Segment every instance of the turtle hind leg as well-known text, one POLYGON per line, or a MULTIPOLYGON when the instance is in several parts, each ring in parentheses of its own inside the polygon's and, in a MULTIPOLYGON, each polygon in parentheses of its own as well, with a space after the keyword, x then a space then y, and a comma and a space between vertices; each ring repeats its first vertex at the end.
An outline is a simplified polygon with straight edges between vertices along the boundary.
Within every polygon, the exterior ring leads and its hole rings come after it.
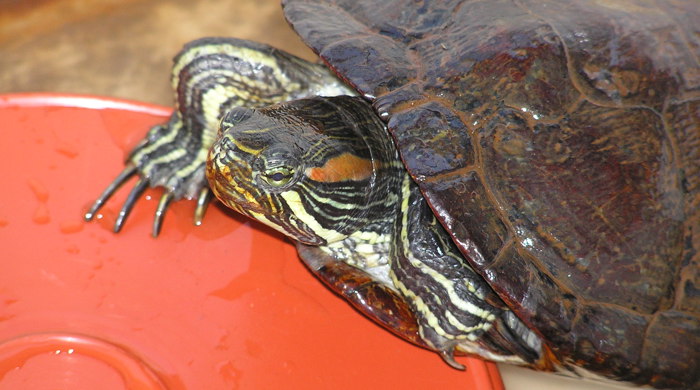
POLYGON ((298 244, 297 248, 300 256, 313 273, 326 284, 329 288, 352 304, 360 312, 396 335, 416 345, 426 348, 431 348, 424 341, 420 335, 417 321, 411 308, 400 294, 372 277, 369 273, 333 258, 317 247, 298 244))

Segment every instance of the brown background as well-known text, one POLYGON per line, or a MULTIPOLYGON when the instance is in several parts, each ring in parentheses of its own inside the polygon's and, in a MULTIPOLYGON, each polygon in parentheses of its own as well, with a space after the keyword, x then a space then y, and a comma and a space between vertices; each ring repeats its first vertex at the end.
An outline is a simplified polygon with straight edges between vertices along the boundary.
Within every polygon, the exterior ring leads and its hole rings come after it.
MULTIPOLYGON (((130 99, 172 106, 172 93, 169 86, 169 70, 172 58, 185 42, 204 36, 229 36, 254 40, 274 45, 307 59, 315 59, 314 54, 303 45, 284 20, 278 0, 37 0, 0 0, 0 93, 17 92, 57 92, 91 94, 130 99)), ((526 389, 601 389, 600 383, 586 383, 501 365, 506 386, 509 390, 526 389)))
POLYGON ((46 91, 94 94, 133 99, 166 105, 172 105, 172 93, 169 86, 169 69, 172 57, 187 41, 203 36, 232 36, 260 41, 280 47, 308 59, 314 58, 313 54, 292 31, 284 20, 278 0, 196 0, 0 0, 0 92, 29 91, 46 91))

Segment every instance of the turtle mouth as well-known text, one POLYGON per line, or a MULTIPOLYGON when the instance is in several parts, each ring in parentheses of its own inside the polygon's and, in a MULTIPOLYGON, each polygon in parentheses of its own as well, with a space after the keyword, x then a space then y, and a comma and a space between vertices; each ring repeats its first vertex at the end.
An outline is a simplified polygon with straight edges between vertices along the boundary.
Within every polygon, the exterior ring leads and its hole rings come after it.
POLYGON ((252 214, 265 214, 267 213, 264 207, 258 202, 252 199, 252 195, 248 193, 242 188, 241 189, 234 180, 225 179, 227 180, 220 180, 210 181, 210 185, 217 198, 227 206, 243 214, 251 215, 252 214))
POLYGON ((258 214, 262 214, 266 211, 257 203, 250 202, 246 201, 238 200, 239 201, 234 201, 232 205, 234 209, 240 209, 240 211, 246 214, 253 213, 258 214))
POLYGON ((206 175, 212 190, 218 199, 228 207, 233 209, 243 214, 251 215, 251 213, 262 214, 266 213, 265 209, 255 198, 254 194, 247 188, 246 183, 238 181, 237 176, 250 177, 250 171, 244 172, 231 168, 236 166, 229 162, 221 160, 221 154, 217 154, 211 154, 206 166, 206 175))

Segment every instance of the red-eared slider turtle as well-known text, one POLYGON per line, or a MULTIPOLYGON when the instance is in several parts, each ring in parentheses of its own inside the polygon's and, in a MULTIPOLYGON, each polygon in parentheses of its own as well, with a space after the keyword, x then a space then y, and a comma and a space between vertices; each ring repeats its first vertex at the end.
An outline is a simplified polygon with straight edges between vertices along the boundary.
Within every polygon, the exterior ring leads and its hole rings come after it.
POLYGON ((213 37, 188 44, 175 60, 173 77, 178 107, 169 122, 153 128, 130 156, 127 168, 104 193, 86 216, 89 220, 113 192, 133 173, 140 176, 117 221, 117 231, 145 186, 165 186, 154 224, 155 235, 171 199, 200 197, 195 220, 200 221, 210 188, 225 205, 275 228, 298 242, 301 258, 327 284, 369 316, 406 339, 439 352, 452 365, 455 350, 496 360, 583 375, 590 374, 657 387, 700 388, 700 2, 690 1, 443 1, 287 0, 283 5, 288 21, 328 66, 309 63, 262 44, 213 37))

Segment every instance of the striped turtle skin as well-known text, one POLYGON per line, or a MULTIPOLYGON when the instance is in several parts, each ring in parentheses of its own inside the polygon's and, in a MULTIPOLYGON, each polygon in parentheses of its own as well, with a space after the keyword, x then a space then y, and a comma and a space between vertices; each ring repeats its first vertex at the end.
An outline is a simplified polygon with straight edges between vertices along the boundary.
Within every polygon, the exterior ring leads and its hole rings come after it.
MULTIPOLYGON (((368 290, 378 289, 391 296, 393 305, 408 305, 416 320, 418 336, 407 336, 387 323, 383 324, 400 335, 439 352, 449 364, 459 367, 452 357, 455 350, 489 356, 492 360, 532 364, 539 363, 542 353, 540 340, 520 322, 495 295, 485 281, 470 268, 437 220, 403 166, 383 124, 363 98, 339 96, 301 99, 260 109, 237 108, 225 114, 221 122, 221 133, 211 150, 207 165, 207 176, 214 194, 227 206, 260 221, 297 241, 302 258, 324 281, 329 279, 325 275, 340 262, 372 277, 363 287, 368 290)), ((360 287, 351 283, 342 285, 331 283, 331 287, 345 296, 353 296, 360 287)), ((354 300, 355 306, 368 314, 364 300, 354 300)))
POLYGON ((235 39, 207 38, 189 43, 175 59, 173 74, 177 108, 167 123, 153 127, 130 155, 125 170, 112 182, 85 216, 89 221, 121 185, 135 173, 140 177, 127 198, 113 230, 118 232, 142 191, 149 186, 166 187, 156 212, 152 235, 157 236, 167 207, 174 198, 198 198, 194 223, 200 223, 211 191, 228 207, 258 220, 296 240, 301 257, 322 281, 382 326, 413 343, 437 351, 452 367, 463 368, 453 357, 456 352, 477 354, 498 361, 546 367, 550 364, 538 336, 528 329, 493 292, 486 282, 468 266, 406 172, 382 121, 376 116, 371 106, 320 65, 310 63, 265 45, 235 39))
POLYGON ((700 8, 694 0, 576 1, 556 0, 387 0, 284 0, 284 12, 293 27, 329 67, 308 63, 266 46, 238 40, 210 39, 191 43, 176 60, 173 77, 178 108, 169 123, 155 127, 88 214, 88 220, 127 177, 141 175, 115 226, 121 227, 139 192, 149 185, 167 186, 154 221, 155 234, 170 200, 187 197, 200 199, 194 219, 199 222, 211 190, 226 204, 297 239, 300 256, 320 279, 374 320, 413 343, 435 350, 451 365, 453 352, 475 353, 487 358, 580 376, 594 376, 662 388, 700 388, 700 77, 698 26, 700 8))

